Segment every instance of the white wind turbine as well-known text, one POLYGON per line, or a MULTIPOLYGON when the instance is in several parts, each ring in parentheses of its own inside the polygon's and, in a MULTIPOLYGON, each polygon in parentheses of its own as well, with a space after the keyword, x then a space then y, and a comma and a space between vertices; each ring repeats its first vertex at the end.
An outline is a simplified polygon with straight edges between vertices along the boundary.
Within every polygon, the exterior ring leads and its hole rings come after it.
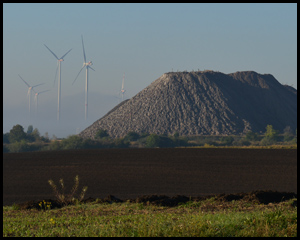
POLYGON ((120 91, 120 94, 122 94, 122 100, 123 102, 124 95, 126 91, 124 88, 124 83, 125 73, 123 74, 122 87, 120 91))
POLYGON ((48 90, 37 92, 33 90, 35 93, 35 97, 36 111, 36 117, 37 119, 38 105, 38 95, 42 93, 44 93, 49 91, 51 90, 48 90))
POLYGON ((86 75, 85 92, 85 120, 87 120, 88 110, 88 72, 89 68, 95 71, 91 66, 92 65, 92 61, 86 62, 86 58, 84 46, 83 40, 83 36, 81 35, 82 40, 83 54, 84 60, 83 65, 76 77, 72 84, 73 85, 76 80, 83 69, 84 68, 86 68, 86 75))
MULTIPOLYGON (((58 82, 58 104, 57 117, 57 121, 59 121, 60 117, 60 107, 61 101, 60 103, 61 93, 61 62, 65 60, 63 58, 73 49, 71 49, 67 52, 60 58, 58 58, 56 54, 53 52, 44 44, 46 48, 50 51, 57 60, 59 73, 58 82)), ((57 69, 56 72, 57 74, 57 69)), ((56 79, 56 74, 55 77, 56 79)))
POLYGON ((31 106, 30 102, 31 94, 31 90, 33 90, 33 88, 43 84, 45 83, 38 84, 34 86, 30 86, 18 73, 18 75, 21 79, 28 87, 27 97, 29 97, 29 117, 30 115, 31 109, 30 108, 30 104, 31 106))

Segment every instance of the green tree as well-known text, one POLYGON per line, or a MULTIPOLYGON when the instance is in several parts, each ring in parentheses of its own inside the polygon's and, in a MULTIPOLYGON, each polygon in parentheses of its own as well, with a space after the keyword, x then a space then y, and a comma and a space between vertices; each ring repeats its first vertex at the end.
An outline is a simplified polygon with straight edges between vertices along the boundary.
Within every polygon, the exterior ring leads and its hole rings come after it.
POLYGON ((179 132, 175 132, 173 136, 176 140, 177 139, 179 138, 179 132))
POLYGON ((33 131, 33 126, 31 125, 29 125, 27 129, 27 134, 31 134, 33 131))
POLYGON ((96 139, 100 139, 104 138, 109 137, 109 133, 108 135, 107 130, 101 129, 99 129, 96 134, 95 137, 96 139))
POLYGON ((35 141, 38 141, 40 138, 40 133, 38 129, 36 128, 32 131, 31 135, 34 137, 35 141))
POLYGON ((49 136, 48 132, 45 132, 44 137, 46 139, 49 141, 49 136))
POLYGON ((230 146, 231 146, 234 140, 235 139, 231 136, 227 136, 222 138, 222 143, 223 141, 225 145, 230 146))
POLYGON ((67 138, 63 140, 62 140, 61 144, 63 149, 80 149, 84 148, 84 143, 82 138, 77 135, 72 135, 67 138))
POLYGON ((29 150, 29 146, 25 140, 23 138, 22 140, 13 142, 12 143, 8 145, 9 152, 25 152, 29 150))
POLYGON ((245 140, 250 141, 257 141, 259 139, 257 133, 250 131, 248 131, 245 136, 245 140))
POLYGON ((128 132, 126 136, 124 138, 125 141, 137 141, 140 137, 141 136, 137 133, 132 131, 130 132, 128 132))
POLYGON ((290 126, 286 126, 284 130, 283 131, 284 141, 286 142, 291 141, 294 137, 293 132, 290 126))
POLYGON ((277 142, 278 138, 278 131, 274 130, 272 125, 267 125, 265 135, 263 139, 261 140, 261 144, 264 145, 268 145, 275 144, 277 142))
POLYGON ((159 147, 174 147, 175 145, 173 141, 173 140, 166 136, 161 136, 154 134, 152 134, 148 136, 146 140, 146 144, 145 146, 150 148, 159 147))
POLYGON ((130 143, 124 139, 120 138, 118 138, 114 140, 113 143, 113 147, 116 148, 125 148, 129 147, 130 143))
POLYGON ((272 138, 274 139, 278 137, 278 131, 274 129, 272 125, 267 125, 265 135, 265 137, 272 138))
POLYGON ((54 141, 50 141, 52 142, 46 147, 48 151, 49 150, 61 150, 62 148, 62 146, 60 142, 56 140, 52 140, 54 141))
POLYGON ((9 141, 9 133, 3 133, 3 141, 4 145, 6 142, 8 145, 9 141))
POLYGON ((26 133, 24 132, 24 128, 20 125, 18 124, 14 126, 13 127, 10 131, 9 134, 9 139, 10 143, 18 142, 22 140, 25 140, 26 138, 26 133))
POLYGON ((149 148, 160 147, 160 138, 159 136, 155 134, 152 134, 148 136, 146 140, 146 144, 145 146, 149 148))

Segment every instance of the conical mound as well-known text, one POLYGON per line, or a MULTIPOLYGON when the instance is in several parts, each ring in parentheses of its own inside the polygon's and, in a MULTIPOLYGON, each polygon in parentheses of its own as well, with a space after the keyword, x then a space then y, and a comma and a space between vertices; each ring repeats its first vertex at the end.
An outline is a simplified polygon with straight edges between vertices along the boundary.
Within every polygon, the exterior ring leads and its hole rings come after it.
POLYGON ((222 135, 241 134, 251 130, 255 132, 265 131, 266 126, 270 124, 276 129, 282 131, 287 125, 296 130, 297 124, 297 90, 288 86, 281 85, 271 74, 261 74, 251 71, 228 74, 210 71, 199 71, 197 72, 172 72, 164 74, 129 100, 124 101, 79 134, 82 138, 93 138, 99 129, 105 129, 112 138, 123 137, 129 132, 165 134, 169 135, 177 132, 181 135, 222 135))

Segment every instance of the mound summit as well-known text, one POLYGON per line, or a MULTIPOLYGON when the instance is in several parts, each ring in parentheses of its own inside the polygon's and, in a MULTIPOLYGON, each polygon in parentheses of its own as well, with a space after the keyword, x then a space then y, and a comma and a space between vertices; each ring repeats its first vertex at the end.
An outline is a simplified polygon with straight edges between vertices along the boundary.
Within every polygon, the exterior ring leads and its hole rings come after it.
POLYGON ((274 129, 281 131, 289 125, 294 131, 297 127, 297 90, 289 86, 280 84, 271 74, 259 74, 253 71, 246 71, 227 74, 211 71, 199 71, 197 72, 170 72, 164 74, 129 100, 125 100, 110 111, 104 116, 82 131, 79 135, 84 138, 93 138, 99 129, 105 129, 112 138, 123 137, 130 131, 141 133, 145 132, 150 133, 171 135, 177 132, 181 135, 221 135, 242 134, 250 130, 254 132, 264 132, 267 125, 273 125, 274 129))

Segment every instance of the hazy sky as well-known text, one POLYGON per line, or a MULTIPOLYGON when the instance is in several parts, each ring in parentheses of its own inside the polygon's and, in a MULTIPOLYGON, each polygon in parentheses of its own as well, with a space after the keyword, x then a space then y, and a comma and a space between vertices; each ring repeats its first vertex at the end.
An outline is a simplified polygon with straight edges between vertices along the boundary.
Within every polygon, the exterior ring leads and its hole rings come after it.
POLYGON ((281 83, 291 85, 297 89, 297 4, 205 4, 201 3, 189 4, 125 4, 99 4, 35 4, 5 3, 3 7, 3 133, 8 132, 15 124, 21 124, 26 132, 28 124, 40 130, 41 135, 48 131, 49 136, 66 137, 84 129, 97 120, 118 103, 118 92, 121 88, 123 72, 125 75, 125 98, 131 98, 166 72, 174 71, 211 70, 227 73, 250 70, 263 74, 270 73, 281 83), (87 60, 93 62, 94 71, 89 71, 89 121, 84 121, 84 94, 85 74, 83 70, 73 86, 72 84, 83 63, 83 57, 81 41, 81 34, 83 35, 87 60), (61 121, 59 125, 56 120, 57 106, 57 79, 53 88, 57 59, 44 47, 45 43, 59 58, 72 48, 62 62, 61 87, 61 121), (29 115, 29 100, 27 96, 27 86, 23 83, 18 74, 31 85, 44 84, 35 88, 36 91, 51 90, 39 95, 38 115, 36 115, 34 95, 31 95, 31 115, 29 115))

